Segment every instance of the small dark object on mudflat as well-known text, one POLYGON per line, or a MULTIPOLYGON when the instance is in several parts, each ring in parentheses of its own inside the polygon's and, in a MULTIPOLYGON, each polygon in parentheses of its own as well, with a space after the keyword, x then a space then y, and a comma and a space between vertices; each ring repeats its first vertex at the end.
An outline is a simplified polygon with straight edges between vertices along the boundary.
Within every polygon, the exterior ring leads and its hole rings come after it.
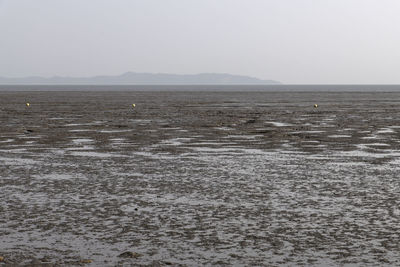
POLYGON ((134 252, 126 251, 128 252, 124 252, 122 253, 117 257, 132 258, 137 258, 141 256, 141 254, 134 252))
POLYGON ((29 133, 35 132, 34 131, 30 129, 26 129, 27 130, 24 132, 29 133))

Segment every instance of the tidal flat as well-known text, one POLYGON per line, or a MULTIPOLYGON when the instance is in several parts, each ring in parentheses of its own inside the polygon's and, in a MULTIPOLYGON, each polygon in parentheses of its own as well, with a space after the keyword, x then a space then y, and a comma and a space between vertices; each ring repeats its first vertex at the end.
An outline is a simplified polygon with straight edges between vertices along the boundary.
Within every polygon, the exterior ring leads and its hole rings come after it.
POLYGON ((294 92, 130 91, 75 91, 0 92, 0 256, 4 258, 0 266, 31 265, 50 266, 324 266, 400 266, 400 92, 294 92))

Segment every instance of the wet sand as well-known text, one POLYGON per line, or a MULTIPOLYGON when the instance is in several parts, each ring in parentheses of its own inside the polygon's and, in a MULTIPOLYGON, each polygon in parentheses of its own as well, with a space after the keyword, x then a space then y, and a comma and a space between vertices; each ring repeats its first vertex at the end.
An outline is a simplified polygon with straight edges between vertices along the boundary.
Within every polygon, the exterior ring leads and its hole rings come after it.
POLYGON ((400 119, 400 93, 266 92, 75 92, 0 92, 0 256, 5 257, 0 266, 31 264, 41 265, 130 266, 202 266, 206 265, 265 266, 343 266, 398 266, 400 262, 400 119))

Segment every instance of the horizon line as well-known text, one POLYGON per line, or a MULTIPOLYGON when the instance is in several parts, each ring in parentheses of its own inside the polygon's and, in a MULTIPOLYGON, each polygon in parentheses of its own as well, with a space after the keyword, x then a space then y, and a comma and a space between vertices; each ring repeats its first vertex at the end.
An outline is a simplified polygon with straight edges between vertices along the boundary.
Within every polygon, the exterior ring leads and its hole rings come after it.
POLYGON ((19 83, 21 84, 13 83, 9 84, 5 83, 0 83, 0 86, 400 86, 400 83, 284 83, 280 83, 272 84, 239 83, 128 83, 124 84, 120 83, 105 83, 101 84, 91 83, 43 83, 19 83))

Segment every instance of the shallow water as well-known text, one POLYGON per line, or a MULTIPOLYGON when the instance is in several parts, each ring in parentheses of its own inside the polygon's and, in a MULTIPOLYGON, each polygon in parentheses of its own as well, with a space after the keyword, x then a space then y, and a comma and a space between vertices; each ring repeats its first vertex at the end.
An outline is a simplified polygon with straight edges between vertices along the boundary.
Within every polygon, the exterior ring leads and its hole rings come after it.
POLYGON ((219 265, 276 266, 311 265, 398 266, 400 258, 400 181, 397 177, 400 169, 400 93, 301 92, 60 92, 0 92, 0 254, 7 264, 50 263, 58 265, 79 265, 82 259, 92 259, 91 266, 140 265, 184 265, 191 266, 219 265), (125 251, 140 253, 136 258, 117 257, 125 251), (29 100, 29 109, 24 105, 29 100))

